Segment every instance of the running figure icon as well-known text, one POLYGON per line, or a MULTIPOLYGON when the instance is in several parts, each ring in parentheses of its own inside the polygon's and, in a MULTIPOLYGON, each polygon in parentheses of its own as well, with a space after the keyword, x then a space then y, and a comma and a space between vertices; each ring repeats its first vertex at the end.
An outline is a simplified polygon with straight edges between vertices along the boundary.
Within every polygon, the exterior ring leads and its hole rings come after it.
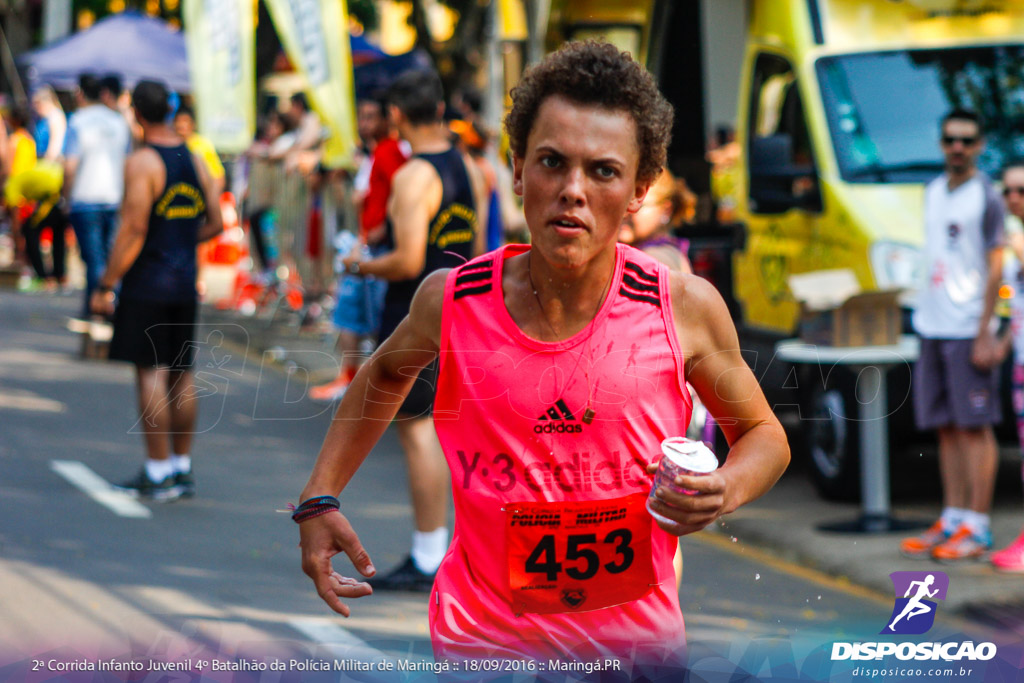
POLYGON ((924 597, 933 598, 939 592, 938 588, 930 592, 928 588, 934 584, 935 578, 934 574, 929 574, 923 581, 912 581, 903 597, 911 599, 906 603, 904 608, 888 627, 890 631, 895 631, 895 624, 905 617, 908 621, 913 617, 931 612, 934 608, 930 605, 922 602, 924 597), (916 585, 916 594, 910 598, 911 592, 915 590, 916 585))

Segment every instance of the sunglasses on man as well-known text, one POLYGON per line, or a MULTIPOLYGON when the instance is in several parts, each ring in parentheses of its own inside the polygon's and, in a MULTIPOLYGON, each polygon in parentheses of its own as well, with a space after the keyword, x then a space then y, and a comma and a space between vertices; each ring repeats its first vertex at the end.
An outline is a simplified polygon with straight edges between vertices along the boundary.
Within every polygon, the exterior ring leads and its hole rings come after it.
POLYGON ((1008 186, 1003 189, 1003 196, 1008 198, 1011 194, 1015 194, 1024 196, 1024 186, 1008 186))
POLYGON ((944 135, 941 140, 944 145, 951 146, 957 142, 961 143, 965 146, 970 146, 975 144, 978 140, 978 136, 954 136, 944 135))

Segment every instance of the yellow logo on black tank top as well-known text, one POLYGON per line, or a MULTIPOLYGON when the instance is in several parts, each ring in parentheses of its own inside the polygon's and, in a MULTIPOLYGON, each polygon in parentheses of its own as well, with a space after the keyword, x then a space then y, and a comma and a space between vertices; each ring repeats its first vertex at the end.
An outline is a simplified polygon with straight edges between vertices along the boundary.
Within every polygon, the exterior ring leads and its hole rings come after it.
POLYGON ((435 244, 438 248, 443 249, 452 244, 470 243, 474 239, 477 216, 475 211, 471 208, 458 203, 453 203, 438 215, 431 228, 429 235, 428 244, 435 244), (455 219, 461 219, 468 224, 467 228, 440 234, 455 219))
POLYGON ((155 208, 155 214, 168 220, 193 219, 205 212, 206 208, 202 192, 197 188, 189 183, 179 182, 166 190, 155 208))

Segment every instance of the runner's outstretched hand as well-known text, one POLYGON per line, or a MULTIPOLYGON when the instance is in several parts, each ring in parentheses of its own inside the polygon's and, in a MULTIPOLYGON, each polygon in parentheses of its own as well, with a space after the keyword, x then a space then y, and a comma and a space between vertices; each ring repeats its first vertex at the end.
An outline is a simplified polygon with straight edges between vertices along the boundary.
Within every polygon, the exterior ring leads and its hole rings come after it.
MULTIPOLYGON (((655 500, 651 506, 654 511, 667 518, 674 520, 676 524, 666 524, 656 518, 655 520, 662 529, 676 536, 686 535, 703 529, 725 513, 725 497, 726 481, 720 472, 716 471, 705 475, 695 476, 679 475, 674 484, 688 490, 697 492, 691 495, 677 493, 665 487, 659 487, 655 494, 655 500)), ((647 473, 652 475, 657 471, 658 463, 652 463, 647 466, 647 473)))
POLYGON ((300 546, 302 553, 302 569, 312 579, 318 594, 331 609, 345 617, 350 616, 350 608, 341 600, 357 598, 372 594, 372 588, 366 583, 350 577, 343 576, 333 570, 330 558, 341 552, 346 553, 357 570, 365 577, 373 577, 375 571, 369 556, 361 544, 358 537, 345 516, 335 511, 306 520, 300 524, 300 546))

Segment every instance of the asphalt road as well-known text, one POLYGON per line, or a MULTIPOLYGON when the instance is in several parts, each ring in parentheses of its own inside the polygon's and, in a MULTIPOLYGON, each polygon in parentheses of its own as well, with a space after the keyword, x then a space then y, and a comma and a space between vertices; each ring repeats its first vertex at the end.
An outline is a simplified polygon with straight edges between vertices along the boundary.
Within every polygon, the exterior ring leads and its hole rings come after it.
MULTIPOLYGON (((103 491, 103 484, 133 476, 143 459, 136 418, 132 370, 126 365, 77 359, 78 337, 66 330, 67 319, 79 306, 78 296, 30 296, 0 290, 0 646, 0 679, 46 680, 62 662, 97 662, 106 656, 190 664, 192 675, 212 659, 286 663, 287 670, 306 681, 301 662, 311 658, 388 658, 401 661, 430 661, 426 601, 422 595, 380 594, 354 604, 350 620, 333 617, 299 569, 296 528, 281 510, 299 494, 330 420, 330 407, 310 402, 303 372, 288 374, 253 351, 226 342, 218 330, 203 328, 198 344, 197 387, 204 394, 193 458, 200 493, 195 499, 167 504, 133 504, 103 491)), ((693 663, 710 671, 741 661, 752 673, 773 665, 778 646, 801 662, 806 653, 844 639, 871 637, 885 625, 893 603, 734 542, 726 527, 684 539, 685 575, 680 593, 693 663)), ((394 434, 388 432, 342 497, 344 508, 380 570, 401 561, 407 551, 411 525, 404 467, 394 434)), ((936 634, 956 632, 963 624, 943 623, 936 634)), ((347 562, 335 563, 346 574, 347 562)))

